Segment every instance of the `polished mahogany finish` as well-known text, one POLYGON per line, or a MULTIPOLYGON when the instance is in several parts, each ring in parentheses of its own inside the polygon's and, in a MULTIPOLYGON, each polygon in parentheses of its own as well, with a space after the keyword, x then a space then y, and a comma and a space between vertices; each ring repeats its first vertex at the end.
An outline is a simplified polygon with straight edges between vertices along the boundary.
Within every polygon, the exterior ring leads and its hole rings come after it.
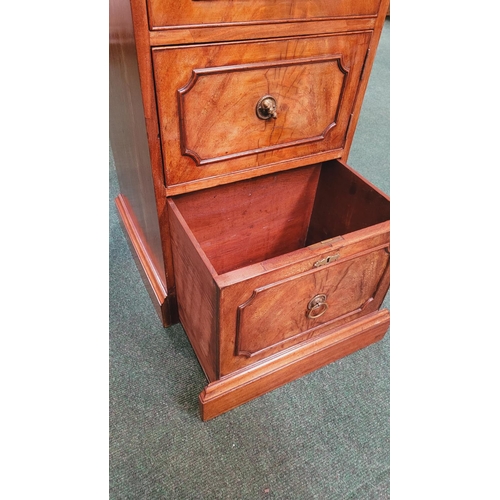
POLYGON ((306 23, 312 20, 357 17, 376 17, 382 0, 318 0, 306 1, 284 0, 254 0, 250 1, 240 0, 148 0, 148 8, 151 30, 173 30, 185 27, 237 25, 243 25, 277 24, 297 21, 306 23))
POLYGON ((215 417, 259 396, 354 352, 382 339, 389 326, 389 314, 387 310, 382 310, 368 315, 337 330, 329 332, 311 342, 304 343, 298 349, 284 351, 282 355, 270 357, 263 363, 257 363, 245 370, 240 370, 207 385, 199 396, 200 406, 200 412, 203 420, 208 420, 215 417))
POLYGON ((149 261, 149 266, 139 266, 143 280, 153 300, 153 305, 160 315, 163 325, 167 326, 178 321, 174 295, 167 290, 174 288, 170 249, 162 159, 150 58, 140 56, 142 50, 149 49, 148 35, 141 17, 141 9, 133 8, 128 0, 110 0, 109 117, 110 142, 117 171, 121 194, 117 204, 133 253, 137 255, 136 248, 141 247, 145 248, 144 258, 138 257, 141 262, 149 261))
POLYGON ((110 0, 110 136, 121 192, 116 201, 122 223, 148 291, 165 327, 180 320, 209 382, 200 395, 201 418, 207 420, 382 338, 389 325, 389 312, 379 309, 389 286, 389 198, 346 164, 389 0, 152 0, 110 0))
POLYGON ((324 333, 377 310, 380 306, 389 286, 389 199, 339 161, 314 165, 187 194, 169 199, 174 262, 181 321, 191 341, 207 354, 202 364, 210 381, 251 365, 324 333), (333 194, 326 218, 318 208, 324 201, 325 193, 333 194), (309 307, 311 300, 321 295, 325 299, 318 305, 309 307), (211 349, 218 355, 207 355, 211 349), (331 224, 336 219, 340 219, 340 224, 331 224))
POLYGON ((355 96, 372 34, 367 32, 228 43, 153 48, 153 57, 162 142, 164 150, 169 152, 165 164, 166 183, 171 187, 189 182, 189 190, 198 189, 203 185, 192 181, 224 176, 227 182, 233 172, 247 171, 245 177, 255 177, 271 164, 276 172, 288 167, 286 161, 306 158, 309 163, 318 154, 329 153, 330 158, 341 158, 355 96), (276 100, 277 109, 276 118, 263 121, 256 111, 256 105, 267 94, 276 100), (210 67, 206 68, 206 61, 210 61, 210 67))

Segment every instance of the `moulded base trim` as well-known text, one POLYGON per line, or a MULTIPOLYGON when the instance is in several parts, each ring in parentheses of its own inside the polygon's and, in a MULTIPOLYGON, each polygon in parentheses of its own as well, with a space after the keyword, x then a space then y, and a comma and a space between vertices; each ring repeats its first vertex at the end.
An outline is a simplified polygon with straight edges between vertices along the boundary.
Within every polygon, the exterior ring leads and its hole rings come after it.
POLYGON ((303 345, 267 359, 250 367, 235 372, 207 385, 199 396, 201 419, 206 421, 222 414, 283 385, 380 340, 384 337, 389 327, 390 318, 388 309, 384 309, 370 314, 339 328, 333 329, 328 333, 303 345))
POLYGON ((132 253, 134 260, 157 313, 164 327, 170 326, 178 322, 177 315, 177 307, 174 295, 168 296, 167 291, 160 277, 160 272, 154 264, 150 251, 128 201, 121 193, 115 200, 122 227, 132 253))

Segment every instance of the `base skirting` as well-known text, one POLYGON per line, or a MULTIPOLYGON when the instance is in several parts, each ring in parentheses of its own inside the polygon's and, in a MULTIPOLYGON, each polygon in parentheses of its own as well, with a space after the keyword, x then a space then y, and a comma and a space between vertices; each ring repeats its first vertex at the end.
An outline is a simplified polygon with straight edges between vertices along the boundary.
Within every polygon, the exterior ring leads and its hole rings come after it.
POLYGON ((121 224, 128 241, 134 260, 154 306, 165 328, 177 322, 176 317, 171 311, 176 311, 175 297, 168 297, 166 288, 160 277, 160 272, 155 265, 151 257, 151 253, 131 208, 126 198, 120 194, 115 200, 121 224))
POLYGON ((215 417, 313 371, 382 339, 389 328, 389 311, 385 309, 365 316, 342 327, 335 329, 319 338, 308 342, 297 348, 286 351, 278 355, 227 376, 207 385, 199 397, 201 418, 205 421, 215 417))

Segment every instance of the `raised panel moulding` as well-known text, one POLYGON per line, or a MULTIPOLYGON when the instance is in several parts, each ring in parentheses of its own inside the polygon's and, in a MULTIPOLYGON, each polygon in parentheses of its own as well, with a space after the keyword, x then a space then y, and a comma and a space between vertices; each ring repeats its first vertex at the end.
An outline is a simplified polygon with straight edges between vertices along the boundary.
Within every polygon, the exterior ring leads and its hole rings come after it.
POLYGON ((237 312, 236 341, 236 355, 251 357, 286 343, 303 341, 313 335, 314 330, 343 321, 348 317, 368 312, 368 307, 374 299, 388 269, 389 263, 389 256, 386 245, 377 249, 343 259, 337 264, 326 266, 319 271, 313 270, 255 289, 249 299, 239 306, 237 312), (330 307, 321 320, 306 319, 306 306, 308 299, 319 292, 324 292, 330 307), (260 324, 269 331, 265 338, 259 335, 260 324), (294 290, 301 291, 292 296, 294 290))
POLYGON ((349 71, 343 64, 341 54, 333 55, 218 67, 194 69, 187 84, 178 91, 180 145, 182 154, 191 157, 199 166, 255 154, 324 140, 328 133, 336 126, 349 71), (277 118, 268 120, 258 119, 255 108, 260 98, 268 93, 277 100, 277 118), (234 89, 238 90, 238 98, 234 97, 234 89))

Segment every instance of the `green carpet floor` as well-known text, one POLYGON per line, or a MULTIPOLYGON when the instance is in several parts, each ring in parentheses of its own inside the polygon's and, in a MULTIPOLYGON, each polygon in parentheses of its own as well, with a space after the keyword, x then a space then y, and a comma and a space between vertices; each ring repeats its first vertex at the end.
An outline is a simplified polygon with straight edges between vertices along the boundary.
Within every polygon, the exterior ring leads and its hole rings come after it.
MULTIPOLYGON (((109 411, 110 499, 152 500, 157 499, 221 499, 234 500, 281 499, 288 500, 389 499, 389 332, 382 341, 205 423, 200 420, 198 413, 198 395, 205 385, 205 378, 181 326, 162 328, 142 282, 120 226, 113 199, 119 193, 113 161, 110 153, 110 349, 109 411)), ((390 24, 388 19, 385 24, 348 163, 389 195, 389 46, 390 24)), ((389 308, 389 294, 383 305, 389 308)))

